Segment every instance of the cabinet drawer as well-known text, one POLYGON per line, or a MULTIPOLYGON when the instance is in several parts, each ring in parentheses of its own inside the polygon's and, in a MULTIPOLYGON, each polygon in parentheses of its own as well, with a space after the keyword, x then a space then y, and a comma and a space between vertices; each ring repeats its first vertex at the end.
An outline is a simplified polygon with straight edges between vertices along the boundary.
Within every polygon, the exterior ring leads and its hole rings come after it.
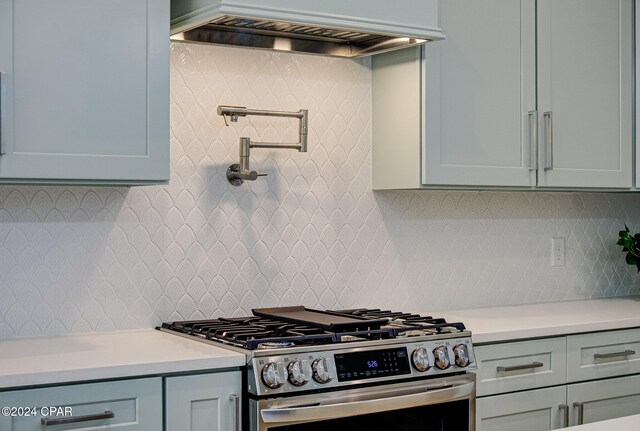
POLYGON ((563 336, 558 338, 480 346, 475 349, 478 367, 477 374, 477 395, 480 396, 542 387, 566 383, 566 340, 563 336))
POLYGON ((151 378, 54 387, 48 388, 0 392, 0 406, 23 407, 35 408, 35 416, 11 417, 0 416, 0 431, 31 431, 48 429, 55 430, 91 430, 108 428, 120 431, 157 431, 162 429, 162 389, 161 378, 151 378), (67 407, 70 411, 72 416, 50 414, 42 409, 53 406, 67 407), (54 425, 45 427, 41 420, 69 419, 75 418, 76 422, 64 425, 54 425), (108 412, 113 414, 113 418, 89 420, 96 415, 104 414, 108 412))
POLYGON ((611 331, 596 333, 575 335, 567 337, 568 357, 568 381, 572 382, 630 374, 640 373, 640 329, 631 329, 629 330, 611 331))

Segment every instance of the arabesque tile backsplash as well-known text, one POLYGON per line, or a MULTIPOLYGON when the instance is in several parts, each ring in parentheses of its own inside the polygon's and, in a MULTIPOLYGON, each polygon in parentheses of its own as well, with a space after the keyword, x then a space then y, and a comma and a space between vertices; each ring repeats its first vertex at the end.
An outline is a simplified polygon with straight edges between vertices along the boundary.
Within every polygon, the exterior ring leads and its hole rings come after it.
POLYGON ((310 307, 372 306, 425 311, 528 302, 640 294, 640 276, 626 266, 615 239, 623 223, 640 230, 640 194, 502 192, 371 192, 371 95, 369 62, 291 54, 173 43, 171 58, 171 129, 172 173, 170 186, 131 188, 43 187, 0 187, 0 338, 157 326, 162 321, 249 313, 252 307, 302 303, 310 307), (224 174, 228 165, 237 161, 239 135, 268 141, 296 140, 296 123, 281 119, 243 118, 227 127, 215 111, 219 103, 263 109, 310 110, 309 152, 253 150, 251 167, 270 175, 239 187, 228 186, 224 174), (552 268, 550 264, 550 237, 566 236, 566 267, 552 268))

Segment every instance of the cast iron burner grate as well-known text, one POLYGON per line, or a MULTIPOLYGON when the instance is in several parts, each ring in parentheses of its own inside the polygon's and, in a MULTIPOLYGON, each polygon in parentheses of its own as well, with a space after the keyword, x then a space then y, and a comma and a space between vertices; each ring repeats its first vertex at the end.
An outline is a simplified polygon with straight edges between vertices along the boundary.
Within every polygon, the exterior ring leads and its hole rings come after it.
POLYGON ((179 321, 171 323, 163 323, 162 328, 234 345, 252 350, 259 348, 260 344, 279 343, 292 343, 298 345, 329 344, 335 342, 335 334, 314 327, 294 324, 257 317, 225 318, 207 320, 179 321))
POLYGON ((445 319, 408 313, 403 313, 377 309, 353 309, 336 311, 335 313, 374 320, 384 318, 389 320, 388 324, 376 329, 355 331, 331 332, 314 326, 287 322, 261 317, 222 318, 207 320, 178 321, 170 323, 163 323, 161 328, 252 350, 260 348, 274 348, 290 346, 318 345, 369 340, 377 340, 426 334, 454 333, 465 330, 464 324, 458 322, 448 323, 445 319))
POLYGON ((434 318, 431 316, 423 316, 416 314, 409 313, 395 312, 389 310, 371 309, 361 308, 363 309, 336 310, 337 313, 348 315, 374 319, 387 318, 389 321, 385 328, 392 330, 394 337, 402 336, 410 333, 423 332, 421 333, 429 332, 438 334, 443 333, 453 333, 463 331, 466 329, 464 324, 460 322, 448 322, 443 318, 434 318))

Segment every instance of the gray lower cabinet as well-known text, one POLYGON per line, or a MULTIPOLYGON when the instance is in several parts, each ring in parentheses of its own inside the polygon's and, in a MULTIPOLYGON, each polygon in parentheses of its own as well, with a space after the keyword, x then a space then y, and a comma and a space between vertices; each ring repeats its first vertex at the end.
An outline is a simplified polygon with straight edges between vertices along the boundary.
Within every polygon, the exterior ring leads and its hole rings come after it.
POLYGON ((2 76, 0 95, 0 183, 150 184, 169 181, 169 0, 0 0, 0 72, 2 76))
POLYGON ((630 374, 640 374, 640 330, 636 329, 609 331, 605 332, 575 335, 567 337, 567 359, 568 363, 567 378, 568 382, 578 382, 630 374))
POLYGON ((241 427, 240 411, 241 375, 239 371, 169 377, 165 380, 165 403, 166 431, 239 431, 241 427))
POLYGON ((569 385, 567 389, 567 400, 570 407, 572 424, 589 423, 631 415, 640 414, 640 376, 631 376, 629 377, 619 378, 569 385))
POLYGON ((535 390, 477 398, 477 431, 544 431, 561 428, 571 425, 584 424, 631 415, 640 414, 640 376, 625 377, 535 390))
POLYGON ((567 347, 566 337, 558 337, 540 340, 533 340, 481 346, 476 346, 476 353, 478 369, 477 374, 477 395, 480 396, 519 391, 565 384, 567 380, 567 347))
POLYGON ((0 431, 40 431, 44 429, 60 430, 91 429, 116 429, 120 431, 162 431, 162 378, 150 378, 43 388, 0 392, 0 406, 21 409, 15 411, 15 416, 0 416, 0 431), (63 420, 67 424, 44 423, 44 421, 63 420), (62 410, 50 409, 55 406, 64 408, 62 410), (34 409, 25 415, 25 408, 34 409))
POLYGON ((563 413, 559 406, 566 404, 566 388, 563 386, 551 388, 539 389, 530 391, 478 398, 476 406, 477 411, 476 426, 476 431, 545 431, 565 426, 563 413))
POLYGON ((476 422, 478 431, 516 430, 521 431, 543 431, 632 415, 640 414, 640 329, 636 328, 513 342, 490 344, 476 346, 477 372, 477 389, 476 422))

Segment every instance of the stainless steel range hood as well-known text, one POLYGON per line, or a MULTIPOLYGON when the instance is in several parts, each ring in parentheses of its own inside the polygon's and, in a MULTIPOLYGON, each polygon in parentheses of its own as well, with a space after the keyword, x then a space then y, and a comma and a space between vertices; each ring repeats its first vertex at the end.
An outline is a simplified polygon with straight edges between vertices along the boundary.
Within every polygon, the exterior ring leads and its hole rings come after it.
POLYGON ((397 1, 383 0, 172 0, 172 19, 171 24, 172 40, 206 43, 298 52, 343 57, 358 57, 388 51, 444 38, 438 23, 438 0, 401 0, 397 1))

